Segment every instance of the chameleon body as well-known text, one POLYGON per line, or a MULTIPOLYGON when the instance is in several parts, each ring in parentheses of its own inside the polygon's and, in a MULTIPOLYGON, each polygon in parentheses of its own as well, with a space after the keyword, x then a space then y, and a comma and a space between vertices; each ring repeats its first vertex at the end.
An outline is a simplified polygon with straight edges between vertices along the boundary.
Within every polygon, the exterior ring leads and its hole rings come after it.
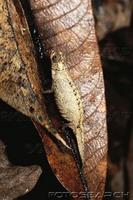
POLYGON ((52 69, 52 73, 53 89, 55 96, 56 102, 62 116, 69 122, 69 126, 73 131, 76 137, 79 151, 82 161, 84 160, 84 140, 83 121, 83 107, 80 94, 79 91, 71 77, 67 69, 67 68, 64 56, 63 56, 62 52, 56 52, 52 51, 51 55, 52 69))

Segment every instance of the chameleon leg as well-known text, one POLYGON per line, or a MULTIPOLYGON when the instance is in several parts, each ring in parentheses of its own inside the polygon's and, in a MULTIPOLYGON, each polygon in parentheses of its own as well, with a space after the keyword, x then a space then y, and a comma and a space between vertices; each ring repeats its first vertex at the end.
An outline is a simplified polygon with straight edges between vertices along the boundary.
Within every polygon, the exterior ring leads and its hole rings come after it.
MULTIPOLYGON (((70 148, 65 141, 60 135, 60 134, 56 132, 52 129, 51 132, 52 135, 65 146, 70 149, 70 148)), ((50 94, 54 93, 53 86, 51 89, 47 90, 43 90, 43 94, 50 94)))
POLYGON ((59 141, 65 146, 69 149, 71 148, 67 145, 66 141, 60 136, 60 135, 57 131, 57 130, 52 127, 51 126, 51 121, 49 121, 49 125, 46 125, 45 123, 45 127, 51 134, 52 135, 58 140, 56 141, 59 141))
POLYGON ((69 149, 71 149, 67 144, 63 138, 61 138, 61 136, 57 133, 53 136, 55 136, 57 140, 58 140, 65 146, 69 149))
POLYGON ((54 92, 53 89, 49 89, 47 90, 43 90, 43 94, 52 94, 54 92))
POLYGON ((43 94, 50 94, 54 93, 54 91, 53 84, 51 88, 52 89, 44 90, 43 89, 43 94))

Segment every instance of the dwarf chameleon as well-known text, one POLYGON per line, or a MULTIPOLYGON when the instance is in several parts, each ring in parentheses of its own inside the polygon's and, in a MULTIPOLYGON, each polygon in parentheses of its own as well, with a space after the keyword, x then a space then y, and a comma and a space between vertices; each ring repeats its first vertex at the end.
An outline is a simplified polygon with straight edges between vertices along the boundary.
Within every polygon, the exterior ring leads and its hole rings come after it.
POLYGON ((83 107, 80 94, 79 91, 71 77, 67 69, 65 58, 62 53, 63 52, 57 52, 53 51, 51 52, 52 72, 52 80, 53 84, 52 85, 57 105, 59 109, 62 116, 69 122, 68 126, 72 129, 76 137, 79 151, 82 161, 84 160, 84 139, 83 120, 83 107))

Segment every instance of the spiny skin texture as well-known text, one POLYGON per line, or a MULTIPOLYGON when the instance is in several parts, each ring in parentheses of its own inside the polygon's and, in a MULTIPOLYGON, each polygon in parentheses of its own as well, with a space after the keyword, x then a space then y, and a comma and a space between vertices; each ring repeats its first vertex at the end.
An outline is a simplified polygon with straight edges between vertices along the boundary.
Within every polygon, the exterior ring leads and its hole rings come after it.
POLYGON ((69 126, 73 131, 76 136, 79 151, 82 161, 84 161, 84 140, 83 121, 83 107, 80 94, 78 89, 74 83, 67 69, 67 68, 63 54, 59 52, 52 51, 51 55, 52 67, 52 75, 53 85, 53 89, 58 107, 63 117, 69 122, 69 126))

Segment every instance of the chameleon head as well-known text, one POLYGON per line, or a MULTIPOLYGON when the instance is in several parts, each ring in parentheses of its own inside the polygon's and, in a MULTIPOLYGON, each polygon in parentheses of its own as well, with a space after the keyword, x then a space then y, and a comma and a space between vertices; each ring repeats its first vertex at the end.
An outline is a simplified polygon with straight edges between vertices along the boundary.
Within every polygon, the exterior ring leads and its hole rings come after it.
POLYGON ((64 66, 65 62, 65 59, 63 53, 60 51, 54 51, 54 49, 51 53, 51 56, 50 56, 52 64, 52 70, 58 70, 58 71, 66 69, 65 68, 65 64, 64 66))

